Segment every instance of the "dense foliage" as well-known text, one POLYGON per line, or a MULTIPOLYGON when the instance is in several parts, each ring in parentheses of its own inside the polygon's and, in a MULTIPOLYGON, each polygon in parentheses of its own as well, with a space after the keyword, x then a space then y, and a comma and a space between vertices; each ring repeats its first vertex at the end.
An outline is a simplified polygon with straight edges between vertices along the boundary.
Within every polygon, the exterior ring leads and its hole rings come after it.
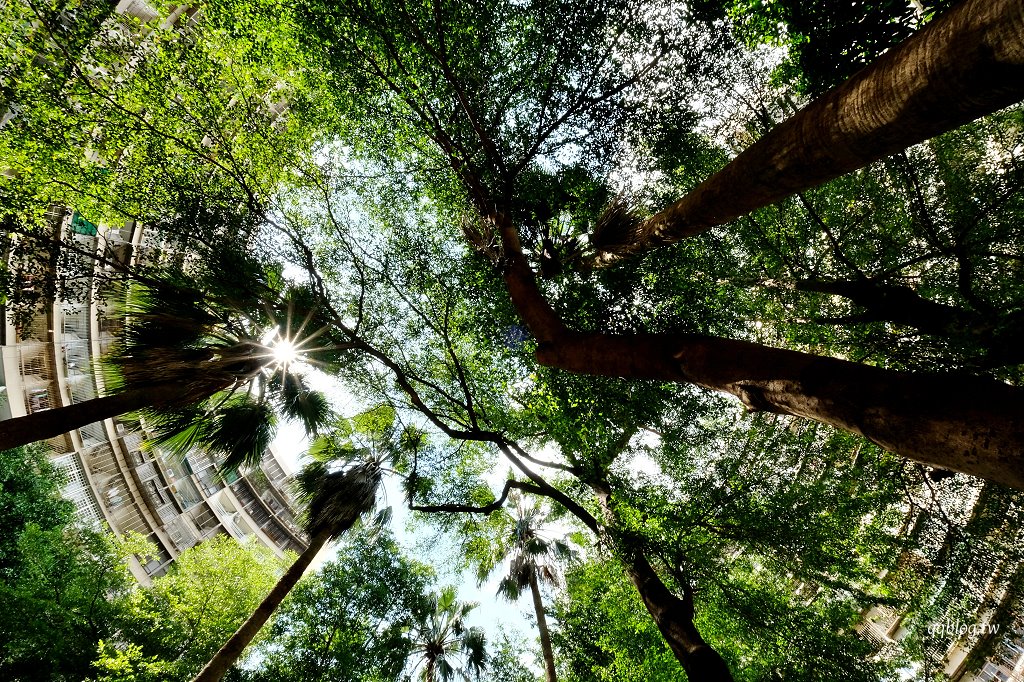
MULTIPOLYGON (((5 5, 0 197, 10 252, 2 275, 7 310, 20 324, 44 301, 132 293, 136 320, 122 331, 131 358, 230 364, 237 373, 165 418, 185 434, 168 441, 183 451, 199 440, 198 418, 229 423, 242 393, 295 408, 309 393, 249 358, 263 329, 286 319, 309 363, 326 373, 360 416, 337 424, 344 447, 315 442, 305 480, 326 487, 344 467, 374 462, 370 505, 385 467, 419 530, 454 536, 459 567, 506 574, 509 597, 531 589, 542 643, 550 613, 555 655, 547 675, 568 680, 671 680, 697 678, 692 649, 741 680, 880 680, 916 666, 928 677, 956 640, 932 636, 941 619, 1020 623, 1021 492, 888 452, 862 435, 869 408, 840 429, 791 416, 740 377, 728 390, 676 367, 666 374, 635 370, 665 338, 731 349, 734 361, 766 348, 855 361, 857 368, 901 370, 906 377, 1019 390, 1023 360, 1022 109, 1010 108, 698 236, 648 250, 628 248, 648 215, 681 196, 801 106, 898 43, 948 3, 700 2, 692 8, 655 0, 566 2, 210 1, 195 12, 162 5, 147 22, 110 12, 108 2, 5 5), (132 261, 114 250, 95 253, 99 280, 130 281, 130 287, 95 286, 92 269, 54 268, 82 221, 55 228, 54 205, 115 229, 133 220, 166 237, 155 258, 132 261), (578 563, 503 511, 516 498, 545 509, 585 551, 578 563), (858 632, 880 610, 902 613, 901 643, 879 648, 858 632), (590 348, 563 369, 568 345, 609 339, 626 349, 613 359, 590 348), (216 254, 239 251, 260 267, 223 268, 216 254), (550 572, 554 604, 532 584, 550 572), (763 44, 786 49, 779 61, 763 44)), ((131 589, 124 562, 141 549, 73 525, 41 456, 27 450, 5 458, 0 575, 14 620, 2 663, 17 677, 46 638, 61 641, 51 678, 187 679, 253 609, 281 567, 268 553, 215 540, 181 556, 177 570, 145 589, 131 589)), ((438 679, 487 669, 483 633, 470 624, 472 609, 391 539, 360 534, 295 590, 241 676, 261 679, 438 679)), ((213 443, 241 460, 259 453, 268 435, 246 423, 213 443)), ((508 639, 493 654, 493 679, 529 679, 508 639)), ((951 397, 936 390, 919 414, 921 423, 951 397)), ((312 531, 334 503, 324 494, 310 514, 312 531)), ((150 387, 144 375, 122 370, 123 389, 150 387)), ((318 399, 306 428, 312 433, 330 414, 318 399)), ((969 661, 976 667, 1001 641, 989 637, 969 661)), ((800 378, 829 385, 832 373, 800 378)))
POLYGON ((871 63, 883 53, 910 37, 922 24, 953 4, 953 0, 940 0, 926 3, 895 0, 860 0, 844 3, 786 0, 767 2, 759 0, 701 0, 697 5, 699 14, 706 20, 730 18, 739 37, 752 44, 769 44, 787 48, 787 62, 778 69, 778 78, 792 82, 805 94, 816 95, 839 84, 858 70, 871 63))

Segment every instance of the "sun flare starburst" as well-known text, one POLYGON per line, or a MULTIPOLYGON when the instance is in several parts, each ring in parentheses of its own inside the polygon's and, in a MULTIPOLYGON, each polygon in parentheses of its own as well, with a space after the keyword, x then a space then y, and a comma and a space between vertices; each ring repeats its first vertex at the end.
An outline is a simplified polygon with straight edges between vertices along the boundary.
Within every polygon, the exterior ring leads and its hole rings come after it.
POLYGON ((287 365, 296 361, 299 356, 299 350, 292 341, 286 338, 280 338, 272 345, 272 350, 274 361, 280 365, 287 365))

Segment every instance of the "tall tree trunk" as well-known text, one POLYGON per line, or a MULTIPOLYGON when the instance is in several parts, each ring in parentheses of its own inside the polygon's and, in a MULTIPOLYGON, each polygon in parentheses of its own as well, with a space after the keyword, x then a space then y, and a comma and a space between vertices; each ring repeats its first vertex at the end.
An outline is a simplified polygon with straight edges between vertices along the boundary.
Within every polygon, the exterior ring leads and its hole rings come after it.
POLYGON ((908 373, 730 339, 695 335, 637 335, 629 336, 568 334, 561 339, 536 351, 539 363, 581 373, 690 383, 738 397, 750 409, 804 417, 864 436, 888 450, 920 462, 988 479, 1024 490, 1024 391, 990 379, 961 374, 908 373))
POLYGON ((74 429, 149 407, 172 403, 181 397, 185 389, 177 384, 164 384, 140 389, 130 389, 121 393, 89 400, 62 407, 35 412, 25 416, 0 421, 0 450, 7 449, 58 436, 74 429))
POLYGON ((547 624, 546 617, 535 566, 530 571, 529 579, 533 601, 537 619, 544 661, 547 682, 556 682, 556 674, 551 639, 547 624))
MULTIPOLYGON (((623 254, 698 234, 803 190, 811 188, 1024 98, 1024 0, 966 0, 842 84, 776 127, 690 193, 644 223, 635 241, 621 246, 623 254)), ((617 249, 609 248, 608 258, 613 260, 617 249)))
POLYGON ((316 555, 332 536, 331 529, 324 529, 312 538, 309 546, 295 561, 253 613, 235 632, 194 679, 193 682, 218 682, 239 658, 246 646, 250 643, 301 577, 316 555))
POLYGON ((689 383, 738 396, 749 408, 808 418, 863 436, 904 457, 1024 489, 1024 391, 995 380, 958 374, 906 373, 742 341, 699 335, 616 335, 570 331, 539 290, 534 274, 524 258, 516 229, 504 214, 491 215, 502 238, 503 277, 513 303, 538 343, 536 359, 541 364, 579 373, 689 383))

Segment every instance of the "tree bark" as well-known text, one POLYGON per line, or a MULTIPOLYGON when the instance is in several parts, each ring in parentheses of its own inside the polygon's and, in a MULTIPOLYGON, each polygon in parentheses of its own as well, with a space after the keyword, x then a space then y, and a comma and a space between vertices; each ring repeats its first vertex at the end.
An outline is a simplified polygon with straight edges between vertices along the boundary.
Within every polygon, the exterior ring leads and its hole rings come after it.
POLYGON ((62 407, 44 410, 21 417, 0 421, 0 451, 61 435, 74 429, 149 407, 172 403, 182 395, 185 389, 177 384, 164 384, 140 389, 132 389, 109 396, 101 397, 62 407))
POLYGON ((804 417, 861 435, 895 453, 923 463, 984 478, 1024 490, 1024 391, 994 380, 962 374, 908 373, 730 339, 695 335, 643 335, 625 336, 572 334, 537 351, 538 362, 578 373, 674 381, 694 384, 738 397, 749 409, 804 417))
POLYGON ((569 331, 539 290, 534 275, 522 253, 516 229, 504 214, 491 215, 502 239, 503 278, 515 308, 538 342, 537 362, 576 373, 688 383, 737 396, 748 408, 808 418, 863 436, 893 452, 916 461, 984 478, 1024 490, 1024 391, 997 381, 960 374, 908 373, 730 339, 698 335, 617 335, 569 331))
MULTIPOLYGON (((623 547, 620 542, 618 553, 629 578, 669 647, 686 672, 690 682, 732 682, 733 678, 727 665, 718 652, 704 640, 693 621, 695 614, 692 588, 687 584, 682 600, 670 591, 650 564, 643 552, 634 547, 623 547)), ((606 480, 591 480, 588 485, 594 493, 609 529, 618 525, 611 489, 606 480)))
POLYGON ((313 537, 308 547, 289 568, 253 613, 235 632, 194 679, 193 682, 218 682, 235 663, 249 644, 302 576, 316 555, 332 536, 330 529, 324 529, 313 537))
POLYGON ((865 321, 888 321, 898 325, 916 329, 925 334, 948 338, 975 337, 981 345, 989 344, 995 328, 991 320, 977 312, 925 299, 908 287, 874 282, 869 280, 853 281, 830 281, 804 280, 796 283, 796 291, 831 294, 846 298, 856 305, 866 309, 865 321))
POLYGON ((803 190, 814 187, 953 128, 1024 99, 1024 0, 966 0, 873 63, 772 130, 691 192, 644 223, 635 242, 608 251, 607 258, 673 242, 700 233, 803 190))
MULTIPOLYGON (((1019 312, 1009 313, 1001 319, 994 315, 940 303, 923 298, 909 287, 873 282, 869 280, 859 281, 827 281, 805 280, 796 283, 796 290, 840 295, 866 310, 865 314, 853 316, 849 321, 860 322, 885 321, 915 329, 925 334, 962 342, 976 346, 983 355, 977 358, 984 367, 997 367, 1020 363, 1024 358, 1024 315, 1019 312)), ((825 323, 846 323, 844 320, 822 320, 825 323)))
POLYGON ((718 652, 704 640, 693 622, 694 610, 691 591, 682 599, 674 595, 664 584, 641 552, 635 552, 628 560, 626 567, 628 576, 640 595, 645 606, 671 649, 687 673, 687 679, 693 682, 733 682, 733 677, 727 665, 718 652))
POLYGON ((547 624, 545 612, 536 572, 536 567, 532 567, 529 578, 534 607, 536 613, 544 661, 547 682, 556 682, 556 675, 552 645, 550 635, 547 624))

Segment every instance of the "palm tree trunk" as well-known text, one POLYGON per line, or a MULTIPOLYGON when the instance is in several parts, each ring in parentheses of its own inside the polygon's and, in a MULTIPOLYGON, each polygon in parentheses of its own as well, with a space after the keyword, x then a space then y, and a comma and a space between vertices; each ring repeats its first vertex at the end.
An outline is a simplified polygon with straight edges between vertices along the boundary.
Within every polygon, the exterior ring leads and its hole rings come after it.
POLYGON ((0 421, 0 451, 58 436, 74 429, 149 407, 169 403, 180 397, 183 389, 175 384, 165 384, 139 389, 132 389, 109 396, 101 397, 62 407, 35 412, 25 416, 0 421))
MULTIPOLYGON (((749 212, 852 171, 929 138, 1014 103, 1024 97, 1024 2, 1020 0, 966 0, 873 63, 772 130, 690 193, 643 224, 639 237, 618 252, 625 253, 677 241, 726 223, 749 212)), ((613 247, 608 255, 613 258, 617 252, 613 247)))
POLYGON ((316 555, 331 537, 330 529, 324 529, 312 538, 309 546, 296 560, 252 614, 221 648, 195 678, 192 682, 218 682, 238 659, 246 647, 255 637, 263 626, 301 577, 316 555))
POLYGON ((530 570, 529 579, 538 626, 545 665, 546 677, 547 682, 556 682, 556 674, 551 641, 535 567, 530 570))

